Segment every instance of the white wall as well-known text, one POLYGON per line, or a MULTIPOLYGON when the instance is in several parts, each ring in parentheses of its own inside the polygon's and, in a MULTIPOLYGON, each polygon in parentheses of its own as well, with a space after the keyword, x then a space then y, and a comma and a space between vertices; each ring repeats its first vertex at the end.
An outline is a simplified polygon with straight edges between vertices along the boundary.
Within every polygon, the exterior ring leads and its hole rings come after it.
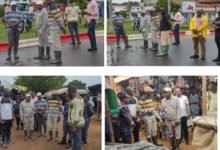
POLYGON ((113 11, 118 11, 127 10, 127 6, 113 5, 112 7, 113 11))
MULTIPOLYGON (((8 3, 12 1, 13 0, 0 0, 0 5, 3 5, 5 3, 3 2, 8 2, 8 3)), ((19 3, 29 3, 29 0, 14 0, 17 1, 19 3)))

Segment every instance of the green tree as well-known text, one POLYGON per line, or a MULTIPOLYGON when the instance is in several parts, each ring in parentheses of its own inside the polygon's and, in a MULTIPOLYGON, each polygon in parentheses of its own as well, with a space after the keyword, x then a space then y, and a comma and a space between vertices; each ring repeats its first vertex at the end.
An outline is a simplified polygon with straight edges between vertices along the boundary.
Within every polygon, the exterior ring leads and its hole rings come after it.
POLYGON ((15 80, 14 84, 17 85, 21 85, 27 87, 29 91, 39 92, 44 93, 49 91, 52 90, 60 89, 60 88, 64 87, 64 84, 67 80, 65 76, 19 76, 15 78, 15 80))
POLYGON ((68 85, 72 85, 77 89, 86 89, 86 83, 83 82, 78 80, 74 80, 70 82, 69 81, 68 85))
MULTIPOLYGON (((156 10, 160 10, 161 7, 166 7, 164 8, 168 9, 168 0, 159 0, 156 4, 155 8, 156 10)), ((176 3, 171 2, 171 11, 174 11, 176 9, 180 9, 181 6, 178 4, 174 4, 176 3)))
POLYGON ((128 11, 124 10, 122 10, 118 13, 121 15, 125 18, 127 18, 128 14, 128 11))

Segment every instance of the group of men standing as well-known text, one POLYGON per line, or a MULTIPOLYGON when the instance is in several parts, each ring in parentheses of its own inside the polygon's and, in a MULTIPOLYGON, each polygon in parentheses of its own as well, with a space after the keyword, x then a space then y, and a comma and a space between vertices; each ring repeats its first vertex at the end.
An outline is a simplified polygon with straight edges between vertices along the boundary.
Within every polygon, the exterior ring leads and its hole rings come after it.
MULTIPOLYGON (((152 143, 157 146, 162 146, 162 144, 159 144, 157 139, 158 129, 157 122, 161 122, 161 123, 166 125, 166 130, 168 134, 167 136, 169 137, 172 150, 178 150, 181 142, 184 140, 187 145, 189 144, 188 131, 188 127, 187 120, 190 119, 191 113, 194 113, 190 108, 191 103, 194 104, 194 101, 191 96, 189 101, 188 97, 182 94, 182 90, 180 88, 172 89, 166 86, 163 90, 163 99, 161 100, 159 108, 160 112, 156 111, 153 99, 153 95, 154 91, 151 87, 147 86, 144 89, 143 95, 138 100, 135 96, 134 91, 131 87, 127 87, 126 92, 127 93, 121 92, 116 95, 120 101, 119 119, 120 121, 120 131, 123 143, 132 144, 132 135, 133 133, 134 142, 139 142, 139 134, 142 123, 145 129, 145 133, 147 141, 152 143)), ((217 108, 213 108, 217 100, 212 94, 212 99, 207 103, 208 112, 213 111, 217 112, 217 108), (209 104, 212 106, 208 106, 209 104)), ((212 82, 208 84, 212 92, 212 93, 216 93, 216 83, 212 82)), ((207 95, 211 95, 208 91, 207 95)), ((194 118, 194 114, 192 114, 194 118)))
MULTIPOLYGON (((47 60, 51 58, 51 48, 54 52, 55 59, 50 61, 50 64, 58 64, 62 63, 62 48, 60 38, 60 31, 62 30, 65 35, 66 32, 65 25, 69 25, 68 26, 72 41, 71 45, 80 45, 81 43, 78 28, 78 22, 80 14, 87 15, 88 31, 88 36, 91 44, 91 48, 87 51, 95 51, 97 50, 95 30, 96 22, 96 18, 97 20, 99 14, 99 10, 98 5, 95 0, 88 0, 87 9, 82 12, 76 4, 77 3, 73 2, 66 8, 64 15, 58 6, 53 5, 53 0, 37 0, 33 2, 35 17, 36 23, 35 21, 37 31, 37 35, 39 42, 38 51, 38 55, 33 59, 47 60), (52 40, 51 47, 48 39, 48 29, 49 27, 50 35, 52 40), (75 41, 75 35, 76 36, 77 44, 75 41)), ((19 59, 17 52, 18 52, 19 40, 23 18, 22 12, 18 11, 16 7, 16 1, 11 1, 11 10, 5 11, 3 20, 6 27, 8 31, 8 56, 6 60, 11 60, 11 51, 14 46, 14 59, 19 59)))
MULTIPOLYGON (((37 97, 33 94, 26 93, 25 99, 18 103, 19 111, 19 117, 23 125, 24 137, 24 141, 33 140, 33 134, 35 127, 39 137, 43 136, 46 137, 47 135, 47 141, 51 141, 52 139, 59 144, 65 144, 65 148, 70 148, 71 146, 73 150, 80 150, 83 144, 87 144, 87 140, 88 130, 91 119, 91 116, 94 114, 93 105, 89 100, 90 95, 88 93, 80 95, 77 94, 77 89, 73 86, 68 86, 68 94, 65 98, 64 112, 62 106, 62 101, 59 96, 52 92, 52 97, 47 100, 43 98, 40 92, 37 93, 37 97), (58 124, 60 121, 63 115, 63 136, 62 140, 58 143, 58 124), (67 140, 67 136, 70 138, 67 140)), ((2 136, 2 147, 7 148, 9 144, 13 144, 14 142, 11 138, 11 131, 13 116, 13 111, 17 105, 15 101, 10 98, 10 90, 5 89, 3 95, 0 100, 0 132, 2 136)))
MULTIPOLYGON (((143 46, 139 47, 142 49, 156 51, 158 51, 158 34, 160 31, 160 42, 161 47, 157 55, 159 57, 163 57, 168 56, 169 46, 170 40, 170 31, 173 31, 175 41, 171 45, 180 45, 180 28, 184 18, 181 13, 177 8, 173 17, 167 12, 165 7, 161 7, 159 13, 155 10, 149 11, 140 11, 141 21, 139 29, 143 37, 143 46), (151 34, 152 48, 148 48, 148 35, 150 29, 151 34)), ((206 41, 208 24, 208 19, 203 10, 202 9, 198 9, 194 17, 190 19, 189 25, 189 29, 191 32, 193 41, 194 49, 194 54, 189 58, 194 59, 201 58, 201 60, 206 60, 206 44, 205 46, 206 41), (201 46, 201 53, 199 57, 199 42, 201 46)), ((120 37, 122 37, 125 44, 125 48, 132 48, 128 43, 128 39, 125 32, 124 25, 125 18, 116 11, 112 17, 112 21, 115 31, 117 39, 117 48, 120 48, 120 37)), ((219 52, 219 28, 220 24, 219 23, 219 19, 220 9, 217 9, 218 16, 213 22, 215 29, 215 39, 219 52)), ((217 62, 219 65, 220 57, 218 53, 218 57, 212 61, 217 62)))

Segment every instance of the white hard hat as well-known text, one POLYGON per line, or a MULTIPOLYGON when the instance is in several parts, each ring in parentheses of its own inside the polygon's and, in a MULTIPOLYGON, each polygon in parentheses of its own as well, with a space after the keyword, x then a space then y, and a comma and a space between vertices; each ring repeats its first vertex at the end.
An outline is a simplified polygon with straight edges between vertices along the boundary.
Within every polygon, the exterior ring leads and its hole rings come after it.
POLYGON ((28 93, 24 96, 27 97, 31 97, 30 93, 28 93))
POLYGON ((43 1, 39 0, 36 2, 36 5, 44 5, 43 1))
POLYGON ((168 92, 172 92, 172 89, 168 87, 166 87, 165 86, 164 91, 168 92))
POLYGON ((38 91, 37 96, 41 96, 43 95, 39 92, 38 91))
POLYGON ((17 5, 17 2, 15 1, 11 1, 11 6, 16 5, 17 5))

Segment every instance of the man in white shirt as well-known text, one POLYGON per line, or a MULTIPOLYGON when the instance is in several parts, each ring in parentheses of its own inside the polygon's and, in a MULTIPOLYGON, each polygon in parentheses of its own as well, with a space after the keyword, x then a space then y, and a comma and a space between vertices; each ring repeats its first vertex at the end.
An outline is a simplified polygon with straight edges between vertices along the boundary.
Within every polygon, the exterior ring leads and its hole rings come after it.
POLYGON ((171 20, 174 21, 174 28, 173 33, 174 31, 175 42, 171 45, 179 45, 180 43, 180 39, 179 34, 180 26, 182 22, 183 17, 181 13, 180 13, 178 9, 175 10, 175 15, 173 19, 171 20))
POLYGON ((148 30, 150 26, 150 17, 145 13, 147 12, 143 11, 141 13, 141 18, 140 29, 139 29, 143 36, 144 46, 139 47, 142 49, 146 49, 144 50, 148 49, 148 30))
POLYGON ((184 136, 185 140, 185 141, 187 145, 189 144, 188 139, 188 134, 187 121, 189 117, 190 113, 189 101, 187 97, 188 96, 182 95, 182 92, 180 88, 176 88, 176 96, 178 99, 180 104, 181 114, 181 130, 182 136, 181 134, 182 139, 184 136))
POLYGON ((13 144, 14 143, 11 139, 11 130, 13 117, 12 113, 13 109, 13 103, 11 98, 10 97, 10 93, 9 89, 4 89, 4 95, 0 101, 0 122, 2 125, 2 137, 3 147, 6 149, 9 144, 13 144))
POLYGON ((80 45, 81 44, 79 35, 78 30, 78 22, 79 16, 81 12, 80 7, 79 9, 79 5, 78 7, 74 1, 71 5, 70 3, 70 6, 67 7, 65 11, 65 21, 69 22, 68 23, 68 26, 70 34, 71 34, 72 42, 71 44, 74 45, 76 45, 75 41, 75 37, 76 35, 77 45, 80 45), (74 34, 75 32, 75 36, 74 34))

